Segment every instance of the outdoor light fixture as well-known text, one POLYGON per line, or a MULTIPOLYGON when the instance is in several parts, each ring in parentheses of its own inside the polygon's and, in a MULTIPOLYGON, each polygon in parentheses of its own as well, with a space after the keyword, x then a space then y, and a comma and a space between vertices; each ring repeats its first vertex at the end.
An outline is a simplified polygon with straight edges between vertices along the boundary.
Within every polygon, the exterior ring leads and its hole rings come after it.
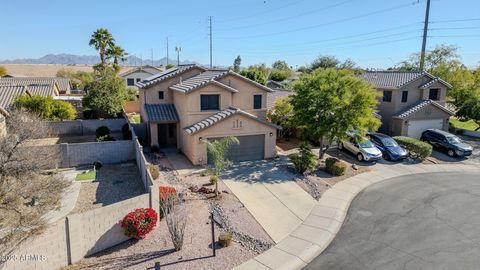
POLYGON ((270 132, 269 135, 272 136, 273 136, 273 132, 270 132))
POLYGON ((202 142, 203 138, 204 137, 199 137, 199 142, 202 142))

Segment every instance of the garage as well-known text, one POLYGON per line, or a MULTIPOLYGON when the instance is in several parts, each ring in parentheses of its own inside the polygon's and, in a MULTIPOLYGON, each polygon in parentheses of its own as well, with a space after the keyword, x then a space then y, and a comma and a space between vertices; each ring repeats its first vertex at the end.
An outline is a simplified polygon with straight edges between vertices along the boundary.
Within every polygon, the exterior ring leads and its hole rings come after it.
MULTIPOLYGON (((259 135, 236 136, 240 143, 238 144, 232 145, 226 155, 228 160, 235 162, 253 160, 259 160, 264 159, 265 139, 265 134, 259 135)), ((220 139, 219 137, 215 139, 220 139)))
POLYGON ((415 138, 420 138, 423 131, 427 130, 428 129, 443 129, 443 119, 431 119, 427 120, 410 120, 408 124, 408 127, 407 136, 415 138))

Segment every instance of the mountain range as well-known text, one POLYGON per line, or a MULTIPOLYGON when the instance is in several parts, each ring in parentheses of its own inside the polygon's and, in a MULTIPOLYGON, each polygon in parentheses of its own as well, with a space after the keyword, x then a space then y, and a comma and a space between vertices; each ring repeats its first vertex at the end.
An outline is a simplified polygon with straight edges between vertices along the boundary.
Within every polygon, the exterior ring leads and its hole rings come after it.
MULTIPOLYGON (((85 55, 63 54, 48 54, 44 56, 39 58, 28 58, 9 60, 0 60, 0 64, 51 64, 74 65, 92 65, 96 64, 100 62, 99 56, 95 55, 85 55)), ((152 61, 149 59, 142 59, 132 55, 128 55, 126 61, 119 64, 129 66, 152 65, 152 61)), ((164 57, 153 61, 153 66, 165 66, 167 63, 167 59, 168 58, 164 57)), ((185 60, 180 62, 180 64, 190 64, 197 63, 193 61, 185 60)), ((168 63, 176 64, 178 62, 175 60, 169 59, 168 63)))

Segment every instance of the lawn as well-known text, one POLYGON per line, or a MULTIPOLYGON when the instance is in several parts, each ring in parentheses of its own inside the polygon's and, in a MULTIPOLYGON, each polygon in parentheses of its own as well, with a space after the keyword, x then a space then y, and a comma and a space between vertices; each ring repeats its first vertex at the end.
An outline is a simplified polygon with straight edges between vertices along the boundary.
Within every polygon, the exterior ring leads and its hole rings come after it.
POLYGON ((453 118, 450 119, 450 124, 454 126, 453 127, 461 129, 470 130, 474 131, 479 127, 473 120, 465 121, 461 121, 457 119, 453 118))
POLYGON ((94 170, 88 170, 90 171, 81 172, 83 173, 78 173, 75 179, 76 181, 80 181, 95 180, 96 178, 96 171, 94 170))

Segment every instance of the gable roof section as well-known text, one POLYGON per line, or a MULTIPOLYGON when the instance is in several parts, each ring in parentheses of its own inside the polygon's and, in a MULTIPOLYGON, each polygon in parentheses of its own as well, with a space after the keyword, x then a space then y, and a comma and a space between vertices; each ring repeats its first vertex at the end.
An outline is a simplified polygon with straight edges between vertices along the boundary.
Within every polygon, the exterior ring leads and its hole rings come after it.
POLYGON ((26 88, 25 86, 13 85, 0 85, 0 108, 4 110, 8 110, 18 96, 22 95, 26 93, 26 88))
POLYGON ((181 65, 153 75, 149 77, 148 77, 141 81, 136 83, 136 86, 140 88, 145 88, 160 82, 166 79, 171 78, 192 69, 197 68, 203 70, 201 71, 206 71, 206 69, 197 65, 193 64, 191 65, 181 65))
POLYGON ((263 85, 241 75, 237 73, 230 70, 228 72, 223 75, 218 78, 220 78, 227 77, 225 76, 231 75, 247 82, 255 86, 260 88, 265 91, 270 92, 274 91, 273 90, 264 85, 263 85))
POLYGON ((150 122, 160 122, 167 123, 177 122, 179 121, 179 117, 175 107, 174 104, 145 104, 145 110, 147 114, 148 120, 150 122))
POLYGON ((234 107, 230 107, 218 112, 190 126, 183 128, 187 133, 191 135, 200 131, 208 128, 232 116, 237 114, 242 115, 266 125, 273 127, 277 129, 281 129, 281 127, 269 122, 260 119, 253 115, 234 107))
POLYGON ((443 80, 438 77, 434 77, 432 80, 420 86, 419 88, 426 89, 433 85, 434 84, 438 82, 444 85, 448 88, 452 88, 452 85, 443 80))
POLYGON ((225 75, 229 71, 225 70, 209 70, 198 75, 176 84, 170 87, 170 89, 181 92, 188 93, 200 88, 210 84, 214 84, 219 86, 229 91, 234 92, 238 92, 238 90, 217 81, 215 79, 219 78, 225 75))
POLYGON ((145 65, 137 67, 136 67, 126 71, 119 75, 120 76, 122 77, 127 76, 133 73, 141 71, 142 72, 148 73, 152 75, 163 72, 161 70, 153 66, 149 65, 145 65), (156 71, 158 72, 152 72, 149 70, 148 69, 158 70, 156 71))
POLYGON ((59 94, 55 90, 60 88, 57 80, 62 78, 50 77, 11 77, 9 78, 0 78, 0 86, 4 85, 19 86, 26 86, 27 90, 33 95, 50 96, 55 96, 59 94))
POLYGON ((367 72, 359 76, 369 83, 373 84, 377 88, 400 88, 405 85, 421 77, 426 74, 423 72, 410 72, 388 71, 382 71, 378 72, 367 72))
POLYGON ((445 107, 434 101, 429 99, 425 99, 427 100, 422 100, 416 103, 402 111, 392 116, 395 118, 405 119, 415 113, 429 105, 432 105, 440 109, 453 116, 454 114, 455 113, 449 110, 445 107))

